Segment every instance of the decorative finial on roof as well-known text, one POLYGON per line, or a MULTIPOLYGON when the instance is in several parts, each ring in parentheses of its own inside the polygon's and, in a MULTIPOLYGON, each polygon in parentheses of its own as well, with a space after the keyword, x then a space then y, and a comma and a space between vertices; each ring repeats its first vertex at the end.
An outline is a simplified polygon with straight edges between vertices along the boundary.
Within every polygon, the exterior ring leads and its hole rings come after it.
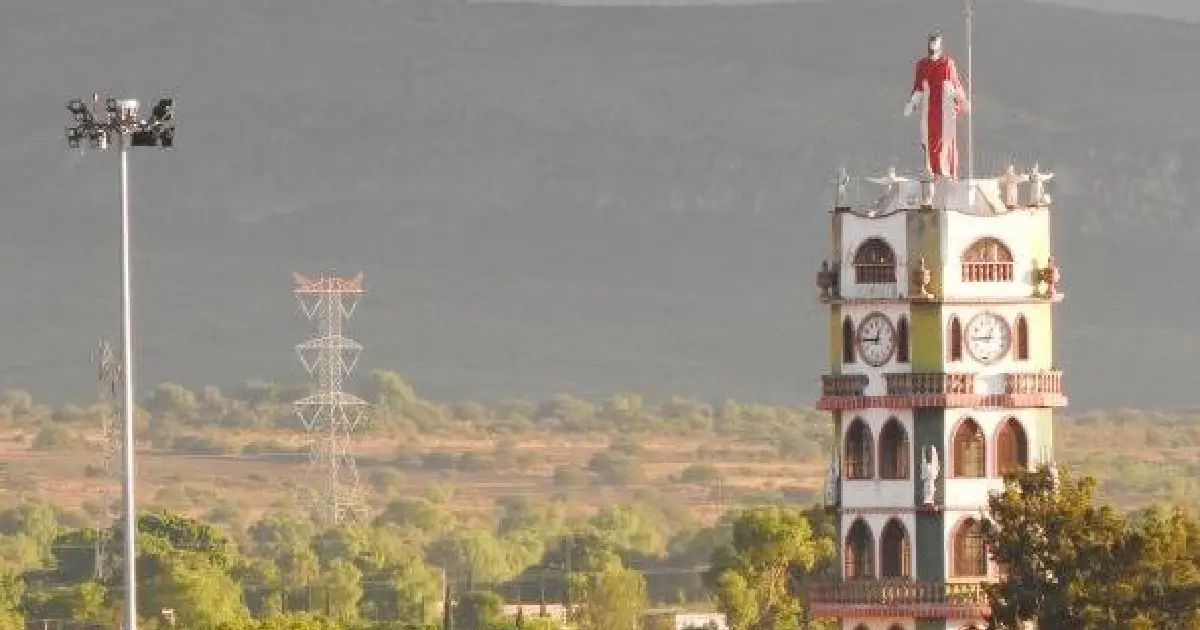
POLYGON ((871 177, 865 178, 869 181, 876 184, 892 187, 901 182, 911 181, 911 179, 897 174, 896 168, 893 164, 882 177, 871 177))
POLYGON ((835 204, 835 208, 844 208, 848 207, 848 189, 850 182, 850 177, 848 171, 845 167, 840 167, 836 181, 837 189, 835 204))

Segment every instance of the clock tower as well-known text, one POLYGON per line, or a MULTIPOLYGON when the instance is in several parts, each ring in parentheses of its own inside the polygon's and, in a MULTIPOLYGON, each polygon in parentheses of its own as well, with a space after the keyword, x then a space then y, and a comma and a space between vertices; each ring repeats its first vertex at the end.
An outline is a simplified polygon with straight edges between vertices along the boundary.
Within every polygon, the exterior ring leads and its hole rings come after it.
POLYGON ((814 587, 808 598, 813 617, 840 619, 842 630, 953 630, 984 627, 989 610, 982 584, 998 579, 1002 570, 990 558, 982 539, 990 491, 1002 489, 1004 474, 1052 462, 1052 411, 1068 403, 1053 354, 1053 310, 1063 296, 1050 238, 1051 200, 1043 184, 1053 176, 1037 168, 1021 174, 1012 166, 999 176, 959 178, 927 168, 923 177, 909 180, 890 169, 884 177, 868 179, 882 188, 882 195, 867 205, 848 200, 849 176, 843 170, 832 214, 831 254, 816 276, 822 302, 828 306, 829 373, 823 376, 818 408, 832 412, 835 439, 825 494, 827 507, 838 516, 840 580, 814 587))

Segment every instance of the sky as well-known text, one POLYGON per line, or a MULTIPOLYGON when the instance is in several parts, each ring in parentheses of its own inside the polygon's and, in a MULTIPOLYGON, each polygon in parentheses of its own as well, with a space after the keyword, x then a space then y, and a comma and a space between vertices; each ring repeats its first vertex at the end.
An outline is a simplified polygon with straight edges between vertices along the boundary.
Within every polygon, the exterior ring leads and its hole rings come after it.
MULTIPOLYGON (((1034 2, 1098 10, 1107 12, 1136 14, 1175 20, 1200 22, 1200 0, 1027 0, 1034 2)), ((830 0, 467 0, 471 2, 534 2, 563 5, 584 6, 654 6, 723 5, 741 5, 792 2, 821 2, 830 0)))

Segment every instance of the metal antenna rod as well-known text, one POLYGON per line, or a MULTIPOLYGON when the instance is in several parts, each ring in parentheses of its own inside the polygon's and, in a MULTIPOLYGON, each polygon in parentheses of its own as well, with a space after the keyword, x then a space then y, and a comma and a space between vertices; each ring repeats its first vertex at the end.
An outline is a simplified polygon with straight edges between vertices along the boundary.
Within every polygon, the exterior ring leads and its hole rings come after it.
POLYGON ((966 4, 965 18, 966 24, 967 68, 967 100, 969 108, 967 115, 967 169, 968 181, 973 180, 974 170, 973 129, 975 106, 974 100, 973 47, 973 0, 965 0, 966 4))

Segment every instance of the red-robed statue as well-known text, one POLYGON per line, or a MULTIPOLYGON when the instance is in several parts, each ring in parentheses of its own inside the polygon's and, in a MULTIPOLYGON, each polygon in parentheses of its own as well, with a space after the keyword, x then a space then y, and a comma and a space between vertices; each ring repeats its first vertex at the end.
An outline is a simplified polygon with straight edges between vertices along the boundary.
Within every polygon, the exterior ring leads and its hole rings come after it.
POLYGON ((943 53, 941 34, 935 33, 928 37, 928 55, 917 60, 911 96, 905 108, 905 116, 910 116, 922 105, 920 123, 920 140, 926 163, 926 169, 930 176, 957 179, 956 123, 958 115, 970 110, 966 93, 960 81, 954 60, 943 53))

